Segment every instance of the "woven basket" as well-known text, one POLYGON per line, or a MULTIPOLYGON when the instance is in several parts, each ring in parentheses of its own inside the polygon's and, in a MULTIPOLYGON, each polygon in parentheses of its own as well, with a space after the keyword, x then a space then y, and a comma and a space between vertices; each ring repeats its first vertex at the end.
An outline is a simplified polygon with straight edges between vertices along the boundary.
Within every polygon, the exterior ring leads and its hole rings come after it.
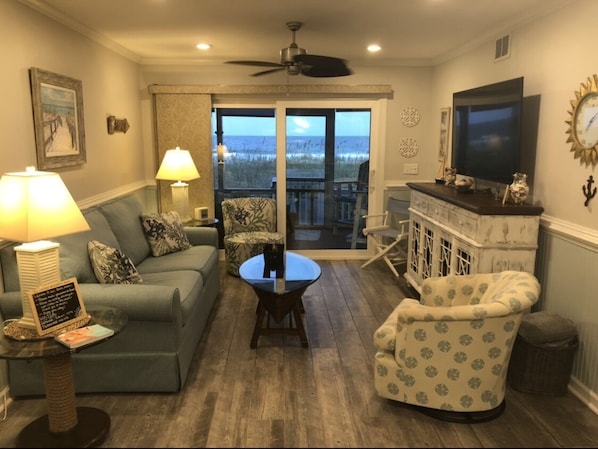
POLYGON ((507 378, 510 386, 515 389, 522 392, 549 395, 566 395, 575 355, 579 342, 577 336, 571 338, 567 341, 554 344, 535 345, 518 336, 514 346, 510 361, 507 378))

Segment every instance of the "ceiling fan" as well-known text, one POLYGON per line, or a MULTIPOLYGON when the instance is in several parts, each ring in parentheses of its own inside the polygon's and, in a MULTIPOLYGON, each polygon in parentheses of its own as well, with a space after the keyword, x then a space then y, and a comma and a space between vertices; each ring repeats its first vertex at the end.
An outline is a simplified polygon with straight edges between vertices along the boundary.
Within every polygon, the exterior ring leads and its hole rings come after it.
POLYGON ((285 23, 292 34, 292 42, 288 48, 284 48, 280 50, 280 63, 276 63, 264 61, 241 60, 237 61, 228 61, 225 63, 263 67, 275 67, 271 69, 258 72, 250 76, 261 76, 285 70, 290 75, 302 75, 310 77, 334 77, 351 75, 353 73, 347 66, 345 60, 334 57, 318 55, 308 55, 305 49, 298 47, 295 41, 295 32, 299 30, 304 23, 295 21, 285 23))

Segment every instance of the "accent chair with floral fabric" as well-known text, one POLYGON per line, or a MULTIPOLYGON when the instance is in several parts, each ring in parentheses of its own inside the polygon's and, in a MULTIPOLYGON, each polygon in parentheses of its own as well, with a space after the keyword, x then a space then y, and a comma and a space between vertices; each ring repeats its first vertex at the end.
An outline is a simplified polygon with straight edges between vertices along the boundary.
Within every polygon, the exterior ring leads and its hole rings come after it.
POLYGON ((415 406, 421 411, 448 421, 484 421, 500 415, 504 409, 504 401, 508 368, 512 350, 523 315, 538 301, 541 286, 533 274, 516 271, 430 278, 423 281, 420 301, 404 298, 374 334, 374 343, 377 350, 374 369, 375 388, 379 396, 415 406))
POLYGON ((264 245, 268 243, 279 244, 284 242, 284 234, 277 232, 276 201, 270 198, 256 197, 226 199, 222 203, 222 210, 224 234, 224 246, 227 272, 238 277, 240 265, 248 259, 263 252, 264 245))

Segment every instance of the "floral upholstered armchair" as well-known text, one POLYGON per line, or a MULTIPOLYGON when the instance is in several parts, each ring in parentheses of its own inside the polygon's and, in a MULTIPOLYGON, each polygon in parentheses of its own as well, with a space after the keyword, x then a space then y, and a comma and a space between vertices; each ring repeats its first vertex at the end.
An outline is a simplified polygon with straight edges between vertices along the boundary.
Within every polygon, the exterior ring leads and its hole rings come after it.
POLYGON ((374 342, 377 350, 374 370, 375 388, 379 396, 415 406, 420 410, 438 418, 454 421, 482 421, 494 418, 503 412, 507 372, 511 354, 523 313, 527 312, 537 301, 540 293, 540 286, 534 275, 525 272, 506 271, 498 273, 439 277, 424 279, 420 301, 404 298, 375 333, 374 342))
POLYGON ((284 235, 277 232, 276 201, 270 198, 253 197, 227 199, 222 202, 222 211, 224 235, 224 246, 227 272, 239 277, 239 266, 248 259, 263 252, 263 248, 266 243, 284 243, 284 235))

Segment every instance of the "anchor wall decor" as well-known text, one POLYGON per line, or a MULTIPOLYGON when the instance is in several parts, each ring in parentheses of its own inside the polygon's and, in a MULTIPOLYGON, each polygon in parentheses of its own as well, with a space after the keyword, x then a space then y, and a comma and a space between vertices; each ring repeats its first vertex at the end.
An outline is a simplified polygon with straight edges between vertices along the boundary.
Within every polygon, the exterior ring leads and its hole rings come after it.
POLYGON ((582 186, 582 190, 586 199, 584 203, 584 206, 588 206, 591 199, 593 199, 596 194, 597 190, 596 186, 592 188, 592 184, 594 183, 594 180, 592 175, 590 175, 587 181, 587 185, 582 186))

